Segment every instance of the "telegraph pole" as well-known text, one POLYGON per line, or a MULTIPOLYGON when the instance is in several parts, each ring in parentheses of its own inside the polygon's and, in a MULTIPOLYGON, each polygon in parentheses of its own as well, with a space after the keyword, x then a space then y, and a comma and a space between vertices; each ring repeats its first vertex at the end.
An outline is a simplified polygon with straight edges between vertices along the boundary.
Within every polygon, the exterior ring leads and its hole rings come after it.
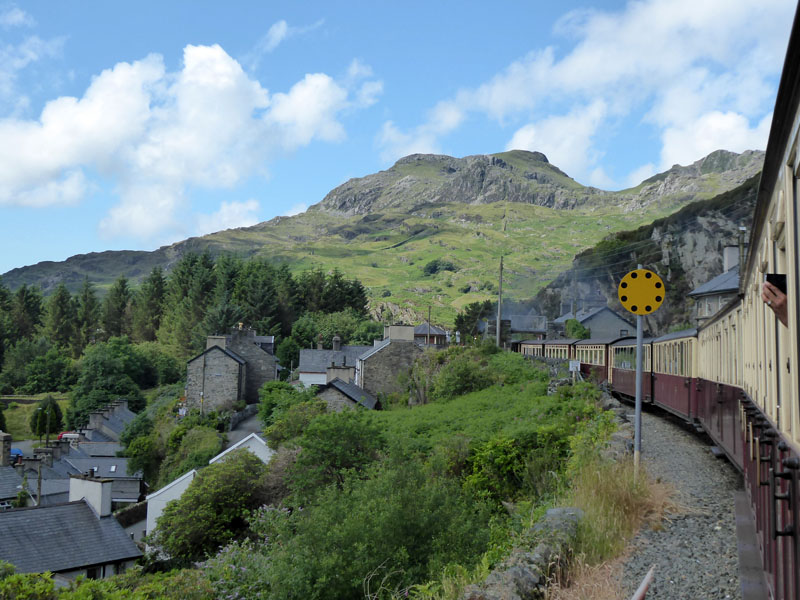
POLYGON ((496 339, 496 344, 499 349, 501 346, 501 329, 502 307, 502 293, 503 271, 503 257, 502 254, 500 260, 499 283, 498 306, 497 316, 496 339))

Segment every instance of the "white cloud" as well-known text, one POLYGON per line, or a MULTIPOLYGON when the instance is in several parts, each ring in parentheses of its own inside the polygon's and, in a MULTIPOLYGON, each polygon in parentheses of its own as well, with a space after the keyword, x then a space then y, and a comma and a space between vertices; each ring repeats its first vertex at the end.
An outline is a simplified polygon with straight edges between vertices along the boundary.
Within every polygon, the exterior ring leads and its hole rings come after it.
MULTIPOLYGON (((595 152, 592 148, 592 140, 608 109, 603 101, 599 100, 587 106, 577 108, 568 114, 550 117, 538 122, 526 125, 518 130, 507 145, 505 150, 518 149, 543 152, 551 163, 556 165, 568 174, 584 173, 596 160, 595 152)), ((595 169, 593 185, 611 185, 611 180, 602 172, 595 169)))
POLYGON ((647 163, 633 170, 626 178, 627 187, 635 187, 645 180, 657 173, 656 166, 652 163, 647 163))
POLYGON ((377 137, 377 143, 381 149, 381 159, 385 162, 392 162, 404 156, 417 153, 426 154, 436 154, 441 152, 437 142, 435 133, 424 127, 418 129, 411 133, 405 133, 399 130, 392 121, 387 121, 383 125, 377 137))
MULTIPOLYGON (((739 116, 735 131, 743 131, 741 121, 760 121, 769 110, 774 91, 773 81, 782 63, 795 4, 789 0, 703 0, 641 0, 628 2, 622 11, 581 10, 567 13, 556 26, 556 33, 571 38, 573 46, 565 52, 549 47, 529 52, 477 87, 463 89, 438 104, 450 106, 453 113, 461 116, 449 127, 439 127, 441 120, 434 109, 421 124, 404 130, 393 122, 382 131, 383 155, 394 157, 398 139, 423 139, 428 146, 439 147, 441 137, 455 130, 469 113, 480 113, 504 126, 515 126, 514 144, 529 147, 535 138, 548 141, 577 168, 573 176, 589 179, 603 153, 596 148, 597 140, 590 135, 575 135, 576 124, 565 123, 562 117, 549 117, 551 108, 558 107, 559 113, 578 114, 582 107, 601 100, 606 109, 601 121, 593 125, 614 127, 631 114, 647 113, 644 123, 662 133, 665 143, 674 139, 677 132, 686 131, 703 116, 713 111, 739 116), (573 141, 559 141, 550 121, 566 124, 573 141)), ((554 156, 554 164, 569 169, 554 156)), ((665 146, 663 153, 670 156, 674 152, 665 146)), ((549 155, 554 151, 535 147, 549 155)), ((754 132, 748 139, 758 139, 754 132)), ((702 155, 691 156, 691 162, 702 155)))
POLYGON ((757 148, 765 148, 771 122, 771 114, 764 117, 755 127, 751 127, 749 121, 739 113, 712 111, 680 126, 670 127, 663 132, 663 146, 661 158, 661 168, 666 169, 675 164, 688 164, 716 150, 724 149, 736 152, 757 148))
POLYGON ((284 214, 284 216, 294 216, 303 213, 308 209, 308 205, 305 203, 298 203, 289 208, 284 214))
POLYGON ((222 202, 218 211, 209 215, 198 215, 197 220, 197 227, 196 231, 197 235, 203 235, 228 229, 251 226, 259 223, 258 212, 260 208, 258 201, 251 199, 244 202, 222 202))
POLYGON ((14 104, 18 105, 27 101, 24 97, 20 98, 15 87, 19 73, 30 65, 43 59, 58 56, 63 46, 63 37, 50 40, 43 40, 37 36, 30 36, 16 44, 0 45, 0 101, 7 101, 11 99, 14 104))
MULTIPOLYGON (((77 202, 92 187, 85 174, 95 170, 114 184, 119 200, 99 225, 104 236, 136 236, 151 240, 177 237, 177 232, 191 234, 192 213, 187 191, 192 187, 229 188, 254 175, 264 174, 269 158, 319 140, 335 143, 346 135, 340 116, 363 106, 362 90, 340 83, 323 73, 309 74, 284 93, 271 94, 219 46, 185 46, 183 66, 177 73, 166 72, 161 56, 153 55, 132 63, 120 63, 96 76, 81 98, 61 97, 47 103, 37 120, 0 118, 0 204, 39 206, 77 202)), ((196 219, 201 228, 253 224, 258 206, 252 202, 223 204, 218 213, 196 219)))
POLYGON ((283 42, 292 36, 304 34, 312 31, 322 26, 325 20, 319 20, 309 26, 292 27, 284 20, 280 20, 270 26, 268 30, 256 43, 253 48, 249 51, 241 58, 241 62, 251 71, 257 70, 263 57, 272 52, 283 42))
POLYGON ((0 9, 0 27, 7 29, 12 27, 31 26, 35 24, 34 19, 27 13, 21 9, 15 6, 11 6, 4 9, 0 9))

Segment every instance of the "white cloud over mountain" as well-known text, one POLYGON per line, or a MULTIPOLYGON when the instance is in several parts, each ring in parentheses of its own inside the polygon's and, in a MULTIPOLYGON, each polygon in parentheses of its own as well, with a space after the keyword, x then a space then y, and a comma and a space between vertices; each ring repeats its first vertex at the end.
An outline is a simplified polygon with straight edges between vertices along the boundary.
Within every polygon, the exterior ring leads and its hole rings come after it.
MULTIPOLYGON (((646 112, 642 125, 654 128, 654 137, 662 140, 661 162, 658 168, 694 161, 708 151, 720 148, 740 150, 765 146, 774 79, 780 68, 795 4, 789 0, 703 0, 633 0, 620 12, 572 11, 559 20, 555 31, 570 42, 568 48, 552 47, 532 51, 477 87, 465 88, 435 106, 448 106, 447 113, 434 109, 422 123, 406 130, 388 121, 376 139, 385 161, 394 160, 409 148, 441 148, 442 138, 458 128, 468 113, 479 113, 503 126, 516 128, 506 147, 542 151, 569 174, 584 180, 608 180, 597 171, 602 153, 596 134, 603 125, 614 126, 622 119, 646 112), (776 31, 776 24, 783 24, 785 31, 776 31)), ((650 171, 644 164, 636 172, 650 171)))
MULTIPOLYGON (((219 46, 185 46, 182 69, 169 73, 160 55, 153 55, 132 63, 122 62, 96 76, 81 98, 61 97, 47 103, 37 120, 7 118, 0 121, 0 204, 40 206, 78 202, 92 186, 91 178, 97 175, 112 183, 119 199, 99 225, 106 236, 131 235, 158 240, 171 230, 186 229, 187 218, 177 216, 187 208, 188 188, 229 189, 251 176, 265 174, 269 160, 316 141, 335 142, 346 136, 340 115, 366 105, 380 94, 380 82, 355 76, 342 83, 323 73, 308 74, 285 92, 270 93, 219 46)), ((212 226, 226 228, 256 223, 257 201, 223 203, 216 214, 196 218, 198 231, 212 226)))

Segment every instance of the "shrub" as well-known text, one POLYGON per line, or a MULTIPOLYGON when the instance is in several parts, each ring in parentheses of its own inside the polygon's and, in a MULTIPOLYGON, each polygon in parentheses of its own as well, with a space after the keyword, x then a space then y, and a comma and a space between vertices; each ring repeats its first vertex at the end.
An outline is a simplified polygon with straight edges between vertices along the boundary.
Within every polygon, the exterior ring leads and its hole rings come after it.
POLYGON ((423 268, 423 274, 427 276, 433 275, 439 272, 445 271, 456 272, 458 269, 452 262, 441 259, 435 259, 428 262, 423 268))

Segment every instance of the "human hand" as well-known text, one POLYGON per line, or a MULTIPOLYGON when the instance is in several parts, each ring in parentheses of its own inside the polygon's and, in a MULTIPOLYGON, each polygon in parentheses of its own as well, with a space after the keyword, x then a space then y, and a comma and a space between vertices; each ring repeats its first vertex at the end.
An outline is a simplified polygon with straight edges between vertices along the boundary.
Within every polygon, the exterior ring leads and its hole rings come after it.
POLYGON ((787 296, 778 288, 769 282, 765 282, 762 287, 762 291, 761 295, 762 299, 771 309, 784 326, 788 326, 788 315, 787 296))

